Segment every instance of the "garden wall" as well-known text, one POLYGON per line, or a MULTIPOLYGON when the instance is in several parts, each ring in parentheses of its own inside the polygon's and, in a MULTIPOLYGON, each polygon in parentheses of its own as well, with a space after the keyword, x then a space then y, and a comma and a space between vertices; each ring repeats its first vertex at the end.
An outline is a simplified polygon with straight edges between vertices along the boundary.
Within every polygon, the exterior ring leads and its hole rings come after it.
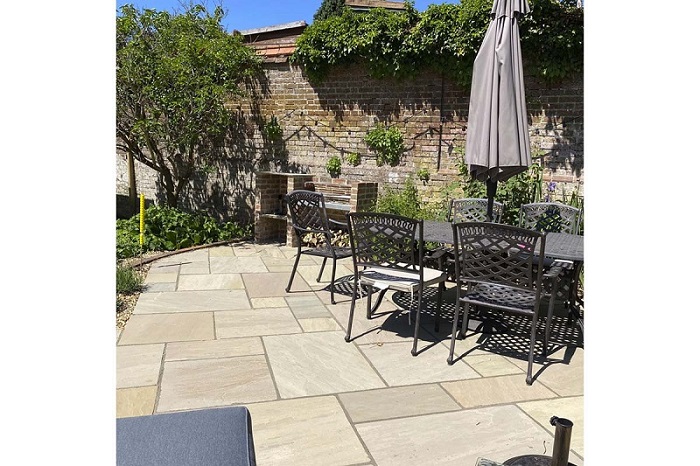
MULTIPOLYGON (((435 196, 457 177, 456 163, 463 157, 465 141, 469 95, 467 91, 437 73, 426 72, 413 79, 399 81, 392 79, 373 80, 362 66, 338 68, 322 83, 311 84, 300 68, 283 61, 265 64, 265 76, 250 86, 251 96, 231 104, 240 116, 232 133, 236 136, 227 144, 228 160, 199 175, 182 198, 181 207, 191 210, 200 210, 221 218, 232 218, 246 222, 253 221, 255 171, 273 170, 326 176, 325 164, 332 155, 339 155, 343 161, 341 178, 358 181, 377 181, 381 189, 389 183, 399 186, 423 167, 430 172, 430 181, 415 183, 428 195, 435 196), (401 130, 407 151, 397 167, 377 167, 375 155, 367 149, 363 138, 379 122, 395 125, 401 130), (345 162, 347 155, 354 152, 361 154, 361 164, 354 167, 345 162), (268 129, 274 116, 282 130, 282 135, 271 135, 268 129)), ((533 155, 544 154, 544 180, 558 182, 557 195, 564 189, 570 191, 578 186, 578 194, 583 196, 583 81, 581 77, 552 87, 526 76, 525 86, 533 155)), ((157 176, 145 167, 137 166, 138 191, 157 202, 163 201, 156 184, 157 176)), ((117 194, 128 193, 125 156, 117 154, 117 194)))

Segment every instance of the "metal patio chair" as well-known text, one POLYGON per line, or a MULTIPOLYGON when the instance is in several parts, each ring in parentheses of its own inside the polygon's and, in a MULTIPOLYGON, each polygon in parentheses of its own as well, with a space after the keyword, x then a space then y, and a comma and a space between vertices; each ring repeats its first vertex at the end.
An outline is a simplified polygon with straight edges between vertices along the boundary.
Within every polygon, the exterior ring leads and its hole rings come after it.
POLYGON ((540 202, 536 203, 523 204, 520 209, 519 218, 519 226, 522 228, 530 229, 542 232, 559 232, 573 234, 579 234, 579 229, 581 209, 557 202, 540 202))
MULTIPOLYGON (((454 223, 458 223, 471 221, 478 222, 488 222, 487 213, 488 200, 480 198, 463 198, 459 199, 450 199, 448 209, 448 220, 454 223)), ((504 209, 504 204, 495 200, 493 203, 493 222, 500 224, 504 209)))
MULTIPOLYGON (((541 202, 537 203, 523 204, 520 209, 519 222, 520 227, 534 230, 546 233, 550 232, 574 234, 579 234, 581 210, 575 207, 557 202, 541 202)), ((565 271, 563 280, 564 286, 559 290, 560 296, 565 302, 569 310, 573 305, 577 295, 578 277, 580 273, 582 264, 573 264, 565 271)), ((553 259, 545 258, 545 268, 553 263, 553 259)))
MULTIPOLYGON (((465 338, 469 317, 470 307, 476 306, 498 311, 526 316, 531 318, 530 343, 526 381, 528 385, 532 384, 532 372, 540 302, 543 295, 543 281, 549 279, 555 294, 561 269, 558 264, 545 271, 544 262, 545 235, 540 232, 507 225, 482 222, 465 222, 453 224, 453 232, 456 257, 455 266, 458 288, 454 312, 452 333, 448 364, 454 364, 454 351, 460 312, 464 307, 460 338, 465 338)), ((542 355, 546 355, 549 340, 554 301, 550 298, 546 322, 542 355)))
MULTIPOLYGON (((371 319, 388 289, 417 295, 415 318, 414 340, 411 355, 416 356, 421 309, 424 289, 439 283, 435 321, 435 329, 439 327, 439 317, 446 274, 441 271, 424 266, 423 221, 385 213, 356 212, 348 214, 348 221, 351 247, 353 254, 354 284, 348 324, 345 340, 350 341, 355 306, 360 285, 367 289, 367 318, 371 319), (373 308, 371 303, 372 292, 376 288, 380 291, 373 308)), ((409 308, 409 324, 411 312, 409 308)))
POLYGON ((347 225, 328 218, 323 194, 304 190, 296 190, 288 193, 285 197, 294 230, 298 240, 298 250, 287 288, 286 293, 290 291, 300 258, 303 253, 324 258, 316 281, 320 282, 327 260, 332 258, 332 270, 330 287, 332 304, 336 304, 334 297, 336 266, 336 260, 353 256, 350 248, 334 246, 332 243, 333 231, 347 231, 347 225), (323 240, 317 247, 302 250, 303 237, 310 233, 322 234, 323 240))

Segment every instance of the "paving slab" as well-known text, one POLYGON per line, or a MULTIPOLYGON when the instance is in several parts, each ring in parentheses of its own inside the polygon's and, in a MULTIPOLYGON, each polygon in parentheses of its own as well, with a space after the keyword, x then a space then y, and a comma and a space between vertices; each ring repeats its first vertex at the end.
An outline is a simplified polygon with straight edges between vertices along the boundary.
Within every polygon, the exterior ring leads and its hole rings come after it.
POLYGON ((160 394, 156 411, 161 412, 222 406, 276 399, 277 395, 264 355, 256 355, 230 358, 178 361, 167 361, 164 365, 160 394))
POLYGON ((210 264, 209 260, 184 262, 180 264, 180 275, 189 274, 207 274, 211 273, 210 264))
MULTIPOLYGON (((584 349, 572 346, 561 347, 556 351, 548 355, 544 363, 537 363, 533 364, 533 374, 536 380, 549 388, 560 396, 579 396, 584 394, 584 349)), ((525 361, 514 359, 513 363, 525 371, 528 363, 525 361)))
MULTIPOLYGON (((317 282, 316 279, 320 270, 320 265, 299 265, 297 268, 297 273, 303 277, 309 285, 315 289, 322 289, 329 285, 331 281, 332 266, 332 262, 329 260, 324 269, 320 282, 317 282)), ((336 271, 336 280, 353 274, 351 266, 349 268, 338 261, 336 271)))
POLYGON ((235 255, 232 247, 228 245, 226 246, 220 246, 208 248, 209 256, 210 258, 215 257, 232 257, 235 255))
POLYGON ((157 385, 165 348, 165 344, 145 344, 147 345, 118 346, 116 353, 116 364, 117 388, 139 387, 140 386, 157 385))
MULTIPOLYGON (((440 344, 429 348, 415 356, 411 356, 412 340, 401 343, 388 343, 381 345, 359 345, 360 349, 389 386, 397 386, 419 384, 455 380, 479 378, 479 374, 466 364, 459 361, 451 366, 447 364, 447 352, 440 344)), ((419 342, 419 348, 425 346, 425 342, 419 342)))
POLYGON ((325 305, 315 294, 305 294, 307 295, 295 296, 288 295, 285 299, 287 304, 298 319, 332 317, 325 305))
POLYGON ((211 359, 264 354, 264 349, 260 338, 239 338, 186 342, 178 342, 168 343, 165 352, 165 361, 169 361, 199 359, 211 359))
POLYGON ((126 325, 119 341, 118 345, 132 345, 167 342, 181 341, 210 340, 214 339, 214 319, 211 311, 202 313, 164 314, 138 315, 132 315, 126 325))
POLYGON ((161 272, 159 273, 152 273, 154 274, 149 273, 145 279, 144 284, 176 282, 178 277, 178 272, 161 272))
POLYGON ((134 310, 134 315, 141 314, 172 313, 180 313, 225 310, 250 309, 250 304, 245 290, 202 290, 198 291, 185 291, 154 293, 145 294, 140 296, 134 310))
POLYGON ((283 308, 265 308, 237 311, 229 311, 215 312, 216 335, 218 339, 256 336, 286 334, 301 333, 302 329, 289 309, 285 307, 283 308))
POLYGON ((333 318, 327 317, 329 318, 309 318, 297 319, 302 328, 304 332, 334 331, 342 329, 338 324, 333 318))
MULTIPOLYGON (((578 396, 574 397, 566 397, 550 400, 525 402, 516 404, 554 436, 555 427, 551 425, 549 421, 552 416, 556 416, 570 420, 573 424, 571 432, 571 441, 570 446, 574 453, 582 458, 584 453, 584 396, 578 396)), ((573 462, 571 458, 569 462, 573 462)), ((578 466, 582 466, 579 462, 578 466)))
POLYGON ((156 283, 144 284, 141 290, 142 293, 150 293, 169 292, 176 291, 177 286, 176 282, 171 282, 167 283, 156 283))
MULTIPOLYGON (((264 274, 250 273, 246 273, 242 275, 246 290, 251 298, 266 297, 285 297, 289 295, 286 291, 289 278, 289 273, 273 273, 269 272, 264 274)), ((307 283, 301 276, 297 275, 294 279, 291 289, 292 293, 307 292, 311 290, 307 283)))
POLYGON ((185 275, 181 276, 178 282, 177 291, 206 290, 241 290, 245 289, 240 274, 203 274, 199 275, 185 275))
POLYGON ((277 401, 247 405, 251 414, 257 462, 261 465, 345 466, 367 463, 370 459, 346 417, 337 399, 331 396, 324 396, 277 401))
POLYGON ((252 257, 213 257, 209 260, 211 272, 212 274, 223 273, 263 273, 267 272, 267 268, 260 257, 250 256, 252 257))
POLYGON ((116 394, 116 418, 140 416, 149 415, 153 414, 155 405, 158 387, 154 385, 152 386, 128 388, 117 389, 116 394))
POLYGON ((372 389, 386 386, 362 355, 356 346, 345 342, 343 332, 321 332, 292 335, 262 337, 281 398, 287 398, 372 389))
POLYGON ((513 375, 447 382, 441 383, 442 387, 454 397, 464 408, 470 408, 531 400, 556 398, 556 394, 540 383, 535 382, 530 386, 526 385, 525 374, 513 375))
POLYGON ((356 429, 378 466, 405 465, 452 465, 457 466, 474 465, 478 457, 484 457, 501 462, 512 457, 529 454, 542 454, 543 448, 552 451, 553 437, 544 429, 515 406, 510 405, 419 416, 414 417, 357 424, 356 429))
POLYGON ((283 297, 264 297, 260 298, 250 298, 250 303, 253 308, 278 308, 287 306, 287 303, 283 297))
POLYGON ((386 419, 390 419, 442 412, 459 410, 462 408, 437 384, 430 384, 372 390, 339 394, 338 397, 348 413, 353 423, 359 423, 386 419))

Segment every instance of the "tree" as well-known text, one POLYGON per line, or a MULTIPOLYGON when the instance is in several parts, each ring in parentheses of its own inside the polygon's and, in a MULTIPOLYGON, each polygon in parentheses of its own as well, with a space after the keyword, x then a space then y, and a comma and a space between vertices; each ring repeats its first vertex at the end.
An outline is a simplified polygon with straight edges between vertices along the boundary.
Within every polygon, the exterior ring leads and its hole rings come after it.
POLYGON ((333 16, 341 16, 345 8, 345 0, 323 0, 322 4, 316 12, 313 18, 314 22, 321 21, 333 16))
POLYGON ((233 112, 226 107, 226 102, 234 96, 244 94, 244 81, 260 70, 260 60, 251 48, 244 45, 240 35, 226 34, 220 22, 224 15, 222 7, 217 7, 212 14, 201 5, 191 6, 179 15, 150 9, 138 10, 131 5, 124 5, 117 16, 116 39, 117 54, 116 93, 117 107, 116 124, 117 148, 149 167, 157 171, 169 206, 176 208, 179 196, 197 171, 207 166, 221 155, 224 138, 234 116, 233 112))

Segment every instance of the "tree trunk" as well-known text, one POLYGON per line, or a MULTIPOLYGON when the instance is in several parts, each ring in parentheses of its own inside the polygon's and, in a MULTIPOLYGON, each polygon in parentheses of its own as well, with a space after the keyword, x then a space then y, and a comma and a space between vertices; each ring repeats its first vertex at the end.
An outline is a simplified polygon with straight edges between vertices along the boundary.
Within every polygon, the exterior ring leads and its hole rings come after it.
POLYGON ((131 216, 135 215, 138 211, 138 204, 136 188, 135 167, 134 162, 134 158, 131 152, 127 151, 128 176, 129 188, 129 206, 131 210, 130 214, 131 216))

